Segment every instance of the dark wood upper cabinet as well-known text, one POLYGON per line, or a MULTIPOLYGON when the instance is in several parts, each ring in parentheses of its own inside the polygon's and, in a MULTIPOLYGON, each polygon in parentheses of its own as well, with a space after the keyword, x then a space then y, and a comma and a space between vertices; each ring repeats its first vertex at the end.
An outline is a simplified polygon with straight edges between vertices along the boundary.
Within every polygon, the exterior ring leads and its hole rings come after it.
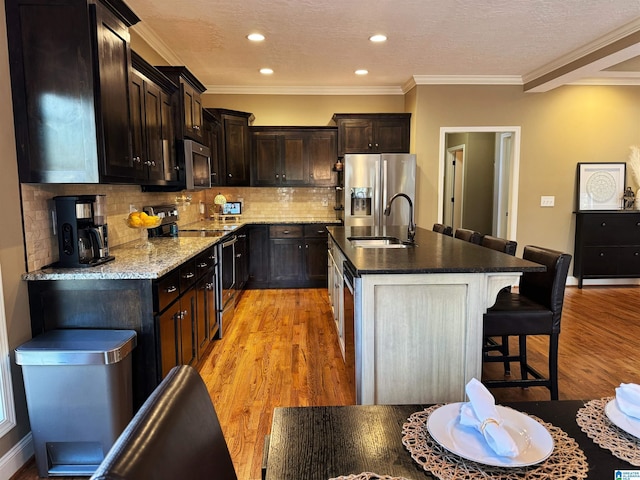
POLYGON ((336 140, 337 132, 335 128, 329 127, 252 127, 251 131, 252 135, 252 185, 257 186, 331 186, 336 184, 337 178, 333 168, 337 159, 336 140))
POLYGON ((176 157, 174 117, 174 104, 172 97, 178 89, 177 85, 132 51, 132 68, 130 82, 130 96, 132 139, 132 150, 134 166, 141 184, 148 185, 171 185, 179 181, 179 173, 176 157))
POLYGON ((40 183, 81 183, 114 182, 131 183, 133 164, 131 150, 129 105, 129 79, 130 57, 128 27, 140 21, 125 4, 116 0, 95 3, 82 0, 5 0, 15 128, 20 181, 40 183))
POLYGON ((219 185, 238 186, 250 186, 250 140, 249 127, 254 118, 253 114, 245 112, 214 108, 207 108, 208 113, 218 121, 220 136, 218 140, 219 148, 218 148, 220 171, 224 179, 219 181, 219 185))
POLYGON ((204 143, 210 150, 211 176, 211 182, 212 186, 224 185, 224 177, 221 171, 220 152, 220 140, 222 136, 222 128, 218 120, 207 109, 203 109, 203 129, 204 143))
POLYGON ((395 113, 391 114, 377 113, 375 114, 334 114, 333 119, 338 128, 338 156, 342 157, 346 154, 355 153, 409 153, 410 145, 410 113, 395 113))
POLYGON ((180 139, 191 139, 202 143, 204 140, 202 104, 201 96, 206 89, 202 83, 184 66, 158 66, 157 69, 180 87, 178 105, 176 116, 176 124, 179 129, 180 139))

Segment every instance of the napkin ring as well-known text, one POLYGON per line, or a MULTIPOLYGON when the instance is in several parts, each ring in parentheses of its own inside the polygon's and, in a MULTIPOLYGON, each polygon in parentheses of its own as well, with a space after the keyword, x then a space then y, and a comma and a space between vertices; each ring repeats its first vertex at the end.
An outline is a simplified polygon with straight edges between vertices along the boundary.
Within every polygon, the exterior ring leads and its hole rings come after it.
POLYGON ((484 435, 484 431, 489 424, 495 424, 496 426, 500 426, 500 422, 497 420, 493 418, 488 418, 484 420, 480 426, 480 430, 484 435))

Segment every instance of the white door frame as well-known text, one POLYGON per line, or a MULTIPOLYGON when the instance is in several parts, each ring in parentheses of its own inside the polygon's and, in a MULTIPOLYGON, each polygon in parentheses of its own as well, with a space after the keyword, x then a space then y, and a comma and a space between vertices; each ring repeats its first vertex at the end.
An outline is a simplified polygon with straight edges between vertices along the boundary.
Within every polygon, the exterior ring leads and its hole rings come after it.
POLYGON ((464 192, 465 164, 464 158, 466 145, 463 144, 447 148, 446 162, 445 167, 445 179, 447 179, 447 185, 444 185, 443 196, 443 217, 439 223, 444 223, 450 226, 455 230, 456 226, 461 226, 462 222, 463 204, 464 196, 456 194, 459 193, 456 189, 457 184, 461 186, 460 190, 464 192), (456 153, 462 151, 462 161, 458 161, 456 153), (452 196, 455 200, 453 204, 449 200, 452 196), (456 210, 460 214, 456 221, 456 210), (444 212, 448 212, 450 217, 444 215, 444 212))
POLYGON ((468 126, 464 127, 440 127, 439 154, 438 191, 438 222, 442 222, 443 210, 444 175, 446 160, 446 133, 453 133, 476 132, 493 132, 498 133, 509 132, 513 133, 512 155, 513 161, 511 167, 510 184, 510 198, 509 215, 510 219, 507 223, 507 231, 506 238, 511 239, 516 239, 518 204, 518 195, 519 173, 520 151, 521 127, 517 126, 468 126))

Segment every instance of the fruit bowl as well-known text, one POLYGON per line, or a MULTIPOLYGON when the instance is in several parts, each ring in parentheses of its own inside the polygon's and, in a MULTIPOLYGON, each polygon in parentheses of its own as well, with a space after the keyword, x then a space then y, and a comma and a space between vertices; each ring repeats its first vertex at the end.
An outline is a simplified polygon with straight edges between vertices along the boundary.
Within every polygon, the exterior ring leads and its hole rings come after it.
POLYGON ((162 221, 161 217, 149 215, 144 212, 132 212, 125 220, 126 224, 131 228, 148 229, 158 227, 162 221))
POLYGON ((135 248, 153 249, 153 244, 148 241, 148 229, 158 227, 162 222, 161 217, 149 215, 144 212, 135 212, 131 212, 125 221, 128 227, 140 230, 141 235, 140 242, 135 248))

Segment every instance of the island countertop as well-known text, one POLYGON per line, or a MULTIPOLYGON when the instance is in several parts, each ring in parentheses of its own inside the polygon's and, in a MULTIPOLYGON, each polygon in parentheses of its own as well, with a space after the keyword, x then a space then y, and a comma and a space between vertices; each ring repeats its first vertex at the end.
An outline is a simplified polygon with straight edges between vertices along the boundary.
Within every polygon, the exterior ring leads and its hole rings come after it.
POLYGON ((348 239, 353 236, 391 236, 407 241, 407 228, 393 226, 377 227, 346 227, 328 226, 328 231, 338 247, 356 270, 356 275, 369 274, 436 273, 467 273, 545 271, 544 266, 445 235, 421 228, 416 228, 415 245, 404 248, 370 248, 354 247, 348 239))

